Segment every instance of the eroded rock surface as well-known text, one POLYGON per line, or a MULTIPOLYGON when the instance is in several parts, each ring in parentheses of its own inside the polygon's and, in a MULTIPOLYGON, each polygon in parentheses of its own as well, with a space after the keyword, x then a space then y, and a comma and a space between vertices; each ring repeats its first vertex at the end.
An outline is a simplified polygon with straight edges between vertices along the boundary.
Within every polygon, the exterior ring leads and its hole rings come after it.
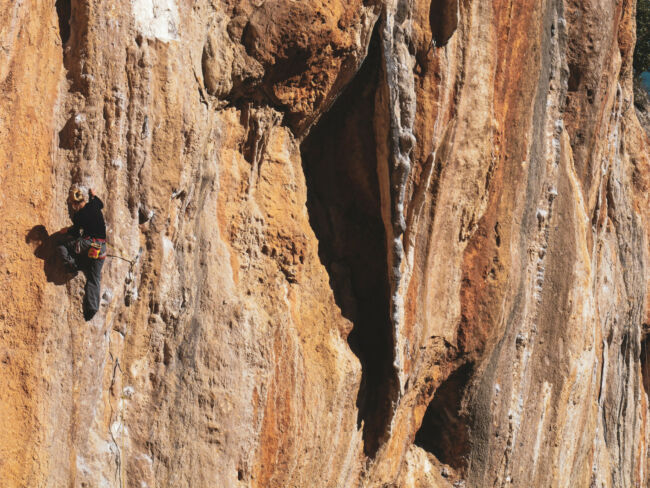
POLYGON ((635 2, 582 0, 293 1, 289 0, 132 0, 128 2, 0 0, 0 87, 0 179, 0 280, 4 305, 0 313, 0 479, 5 487, 460 487, 517 486, 635 487, 648 485, 648 362, 650 202, 649 140, 634 111, 631 68, 635 2), (81 311, 82 277, 67 277, 53 257, 57 229, 69 225, 65 197, 72 182, 90 186, 104 199, 111 255, 104 266, 102 309, 92 321, 84 322, 81 311))

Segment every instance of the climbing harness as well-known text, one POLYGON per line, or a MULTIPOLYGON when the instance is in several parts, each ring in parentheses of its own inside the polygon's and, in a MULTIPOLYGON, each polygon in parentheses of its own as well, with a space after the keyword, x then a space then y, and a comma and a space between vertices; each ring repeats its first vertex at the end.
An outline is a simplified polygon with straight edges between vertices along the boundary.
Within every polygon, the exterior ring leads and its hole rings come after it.
POLYGON ((102 260, 106 258, 108 254, 104 253, 102 255, 102 244, 107 244, 105 239, 89 237, 82 237, 77 239, 75 243, 75 252, 77 255, 81 254, 81 241, 83 240, 90 244, 89 245, 87 256, 91 259, 97 259, 102 260))

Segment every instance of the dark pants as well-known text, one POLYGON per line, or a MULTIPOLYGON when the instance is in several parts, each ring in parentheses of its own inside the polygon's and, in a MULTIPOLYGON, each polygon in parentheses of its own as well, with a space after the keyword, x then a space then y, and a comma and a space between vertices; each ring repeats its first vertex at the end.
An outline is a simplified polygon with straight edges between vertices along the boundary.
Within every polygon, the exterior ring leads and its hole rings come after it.
MULTIPOLYGON (((104 259, 94 259, 88 257, 88 251, 91 246, 91 240, 81 238, 79 239, 74 239, 57 247, 57 251, 66 267, 71 271, 80 270, 86 275, 85 293, 83 301, 83 312, 85 320, 90 320, 96 313, 99 309, 100 299, 100 289, 101 271, 104 263, 104 259)), ((101 242, 101 254, 106 255, 106 244, 101 242)))

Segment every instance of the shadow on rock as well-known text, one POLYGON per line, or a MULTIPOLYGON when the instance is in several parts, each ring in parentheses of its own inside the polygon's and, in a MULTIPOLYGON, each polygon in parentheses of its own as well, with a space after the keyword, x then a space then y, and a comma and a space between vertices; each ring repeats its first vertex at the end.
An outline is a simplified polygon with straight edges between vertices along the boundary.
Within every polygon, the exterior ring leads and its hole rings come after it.
POLYGON ((29 230, 25 238, 26 243, 33 247, 35 256, 44 261, 44 271, 48 282, 58 285, 62 285, 71 280, 75 276, 65 271, 62 261, 58 255, 56 248, 67 241, 70 238, 64 234, 56 233, 49 235, 45 226, 41 225, 37 225, 29 230))

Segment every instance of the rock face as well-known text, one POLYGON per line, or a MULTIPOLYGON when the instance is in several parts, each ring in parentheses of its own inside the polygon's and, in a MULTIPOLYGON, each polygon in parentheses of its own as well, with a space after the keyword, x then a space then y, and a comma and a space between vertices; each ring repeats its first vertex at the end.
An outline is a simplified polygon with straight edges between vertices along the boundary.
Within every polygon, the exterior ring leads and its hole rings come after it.
POLYGON ((96 2, 85 0, 0 0, 0 81, 3 97, 0 107, 0 285, 0 479, 6 487, 549 487, 635 487, 648 485, 649 294, 650 190, 649 140, 634 114, 631 61, 634 44, 635 1, 540 0, 347 0, 231 0, 96 2), (69 224, 65 198, 72 183, 88 185, 104 200, 111 255, 104 264, 101 312, 85 323, 81 311, 84 278, 64 275, 53 254, 58 229, 69 224))

